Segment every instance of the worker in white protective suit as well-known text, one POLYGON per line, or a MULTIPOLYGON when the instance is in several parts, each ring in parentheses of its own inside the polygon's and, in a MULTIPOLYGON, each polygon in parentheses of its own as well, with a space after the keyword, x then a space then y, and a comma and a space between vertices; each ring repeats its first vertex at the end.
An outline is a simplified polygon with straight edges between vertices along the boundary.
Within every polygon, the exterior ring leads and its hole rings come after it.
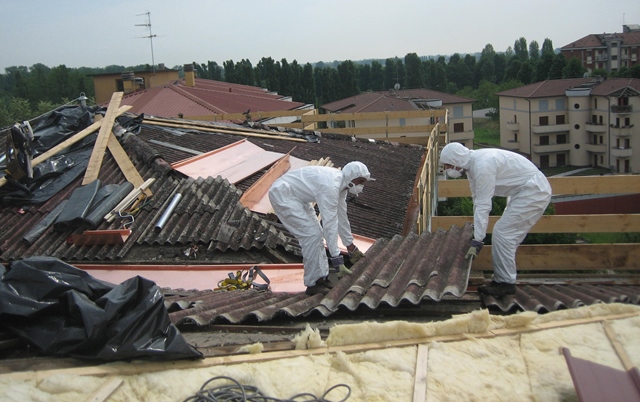
POLYGON ((498 149, 489 149, 471 150, 458 143, 449 143, 442 149, 440 159, 447 176, 451 178, 460 177, 464 171, 468 177, 474 208, 474 236, 465 258, 476 257, 482 248, 487 229, 493 196, 507 197, 507 205, 501 217, 495 224, 492 234, 492 255, 493 279, 489 285, 477 288, 481 293, 498 297, 516 293, 516 266, 515 259, 517 247, 524 239, 530 229, 542 216, 551 198, 551 186, 542 172, 529 160, 514 152, 498 149))
POLYGON ((328 278, 329 270, 329 263, 338 270, 340 276, 352 273, 344 264, 344 259, 340 252, 338 244, 338 235, 346 247, 353 263, 363 257, 363 253, 355 246, 347 213, 346 196, 350 193, 357 196, 363 189, 364 183, 372 179, 366 166, 360 162, 350 162, 344 166, 342 170, 324 166, 307 166, 288 172, 275 181, 269 191, 269 198, 273 209, 285 228, 297 238, 300 244, 303 257, 305 293, 311 295, 321 293, 326 295, 333 286, 328 278), (322 221, 322 227, 315 213, 313 203, 317 204, 322 221), (328 262, 324 241, 331 257, 328 262))

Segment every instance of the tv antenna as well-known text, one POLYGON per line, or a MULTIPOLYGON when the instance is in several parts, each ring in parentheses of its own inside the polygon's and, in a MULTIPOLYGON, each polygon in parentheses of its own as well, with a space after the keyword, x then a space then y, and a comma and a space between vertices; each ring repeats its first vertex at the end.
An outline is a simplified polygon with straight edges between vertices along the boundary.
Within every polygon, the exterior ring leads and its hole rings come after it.
POLYGON ((152 34, 150 12, 147 12, 142 14, 138 14, 135 16, 139 16, 146 15, 147 17, 147 23, 145 24, 137 24, 134 26, 143 26, 148 27, 149 31, 149 35, 147 36, 141 37, 150 39, 151 48, 152 66, 152 72, 155 73, 155 64, 154 60, 153 43, 153 38, 157 36, 157 35, 152 34))

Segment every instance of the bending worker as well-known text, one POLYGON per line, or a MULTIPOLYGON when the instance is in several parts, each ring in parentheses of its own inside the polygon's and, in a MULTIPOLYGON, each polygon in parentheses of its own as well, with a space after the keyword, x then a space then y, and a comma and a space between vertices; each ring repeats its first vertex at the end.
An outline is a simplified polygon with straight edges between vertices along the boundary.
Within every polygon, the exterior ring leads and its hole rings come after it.
POLYGON ((474 235, 466 258, 476 257, 481 250, 487 229, 493 196, 507 197, 507 206, 493 228, 492 241, 492 255, 493 279, 490 285, 479 287, 478 291, 487 295, 500 296, 516 293, 516 250, 534 224, 539 220, 549 203, 551 196, 551 187, 547 179, 532 162, 517 153, 499 149, 489 149, 471 150, 458 143, 449 143, 442 149, 440 159, 447 175, 452 178, 460 177, 464 171, 468 177, 473 202, 474 216, 474 235))
POLYGON ((307 166, 288 172, 275 181, 269 191, 269 199, 276 214, 286 229, 299 240, 303 257, 305 293, 311 295, 321 293, 326 295, 333 286, 328 278, 329 270, 324 241, 331 257, 330 260, 332 267, 337 268, 341 275, 352 273, 345 265, 338 246, 338 235, 346 246, 353 263, 364 256, 354 244, 350 224, 348 220, 346 198, 348 192, 357 196, 362 190, 365 182, 372 179, 366 166, 360 162, 350 162, 341 170, 324 166, 307 166), (314 201, 317 205, 323 222, 321 226, 315 213, 313 205, 314 201))

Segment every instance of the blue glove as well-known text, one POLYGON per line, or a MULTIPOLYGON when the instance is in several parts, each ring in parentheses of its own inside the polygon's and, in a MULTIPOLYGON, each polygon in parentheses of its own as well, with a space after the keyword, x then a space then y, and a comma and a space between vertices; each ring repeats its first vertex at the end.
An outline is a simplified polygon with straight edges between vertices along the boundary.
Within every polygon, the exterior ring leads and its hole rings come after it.
POLYGON ((477 257, 478 254, 482 248, 484 244, 485 243, 475 240, 471 240, 470 248, 468 250, 465 256, 465 259, 473 258, 477 257))
POLYGON ((335 268, 339 268, 340 265, 344 265, 344 259, 342 255, 338 255, 337 257, 330 257, 329 260, 331 267, 335 268))

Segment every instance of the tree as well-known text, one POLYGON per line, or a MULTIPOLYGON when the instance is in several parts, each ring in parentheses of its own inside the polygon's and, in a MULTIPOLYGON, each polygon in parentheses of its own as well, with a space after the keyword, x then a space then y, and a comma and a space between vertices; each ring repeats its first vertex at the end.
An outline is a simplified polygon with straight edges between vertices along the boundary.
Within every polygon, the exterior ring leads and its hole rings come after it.
POLYGON ((222 79, 222 69, 216 62, 212 61, 208 61, 207 66, 208 66, 209 78, 213 80, 216 80, 221 81, 222 79))
POLYGON ((374 60, 371 64, 370 86, 373 91, 380 91, 384 90, 384 73, 382 64, 374 60))
POLYGON ((406 73, 404 84, 404 88, 424 88, 423 74, 422 63, 420 59, 416 53, 409 53, 404 57, 404 62, 406 73))
POLYGON ((548 79, 549 77, 550 70, 554 61, 554 52, 543 52, 541 56, 535 67, 533 82, 538 82, 543 81, 548 79))
POLYGON ((565 56, 559 52, 558 54, 554 56, 554 59, 550 69, 548 79, 563 79, 563 71, 565 66, 567 62, 565 56))
POLYGON ((515 56, 521 60, 522 61, 523 61, 527 60, 529 56, 526 38, 522 37, 517 40, 516 40, 514 44, 514 48, 515 56))
POLYGON ((310 63, 306 63, 303 68, 302 73, 302 78, 301 82, 302 90, 301 101, 307 103, 316 104, 317 101, 316 96, 316 86, 314 78, 314 73, 312 65, 310 63))
POLYGON ((532 79, 533 71, 533 69, 530 61, 525 61, 521 66, 518 72, 517 76, 517 80, 521 82, 526 85, 530 84, 532 79))
POLYGON ((496 54, 494 58, 494 66, 496 81, 496 83, 501 83, 504 78, 505 73, 507 64, 507 59, 505 55, 503 54, 496 54))
POLYGON ((537 41, 534 40, 530 42, 529 47, 529 57, 533 62, 537 62, 540 58, 540 52, 539 45, 537 41))
POLYGON ((279 76, 280 87, 278 92, 282 95, 291 96, 292 90, 290 79, 291 75, 291 70, 286 58, 282 58, 280 64, 281 66, 279 76))
POLYGON ((232 59, 224 62, 223 61, 224 77, 225 82, 233 83, 237 83, 237 74, 235 68, 235 64, 232 59))
POLYGON ((548 53, 555 54, 555 49, 554 51, 553 45, 551 39, 547 38, 545 38, 544 42, 543 40, 542 50, 542 54, 548 53))
POLYGON ((358 70, 358 74, 359 80, 358 85, 360 92, 370 91, 371 87, 370 83, 371 77, 371 65, 367 64, 357 66, 358 70))
POLYGON ((358 85, 358 79, 356 70, 355 66, 353 62, 348 60, 339 64, 337 68, 338 73, 339 77, 340 89, 339 93, 341 98, 344 98, 356 95, 359 93, 358 85))
POLYGON ((509 61, 503 77, 503 81, 515 80, 518 76, 518 74, 523 63, 522 62, 519 58, 514 57, 509 61))
POLYGON ((481 53, 480 59, 478 63, 477 70, 478 74, 475 76, 481 81, 483 80, 496 83, 495 66, 494 61, 496 52, 491 44, 487 44, 481 53))
POLYGON ((579 59, 573 56, 566 65, 563 70, 563 78, 578 78, 583 77, 586 70, 579 59))

